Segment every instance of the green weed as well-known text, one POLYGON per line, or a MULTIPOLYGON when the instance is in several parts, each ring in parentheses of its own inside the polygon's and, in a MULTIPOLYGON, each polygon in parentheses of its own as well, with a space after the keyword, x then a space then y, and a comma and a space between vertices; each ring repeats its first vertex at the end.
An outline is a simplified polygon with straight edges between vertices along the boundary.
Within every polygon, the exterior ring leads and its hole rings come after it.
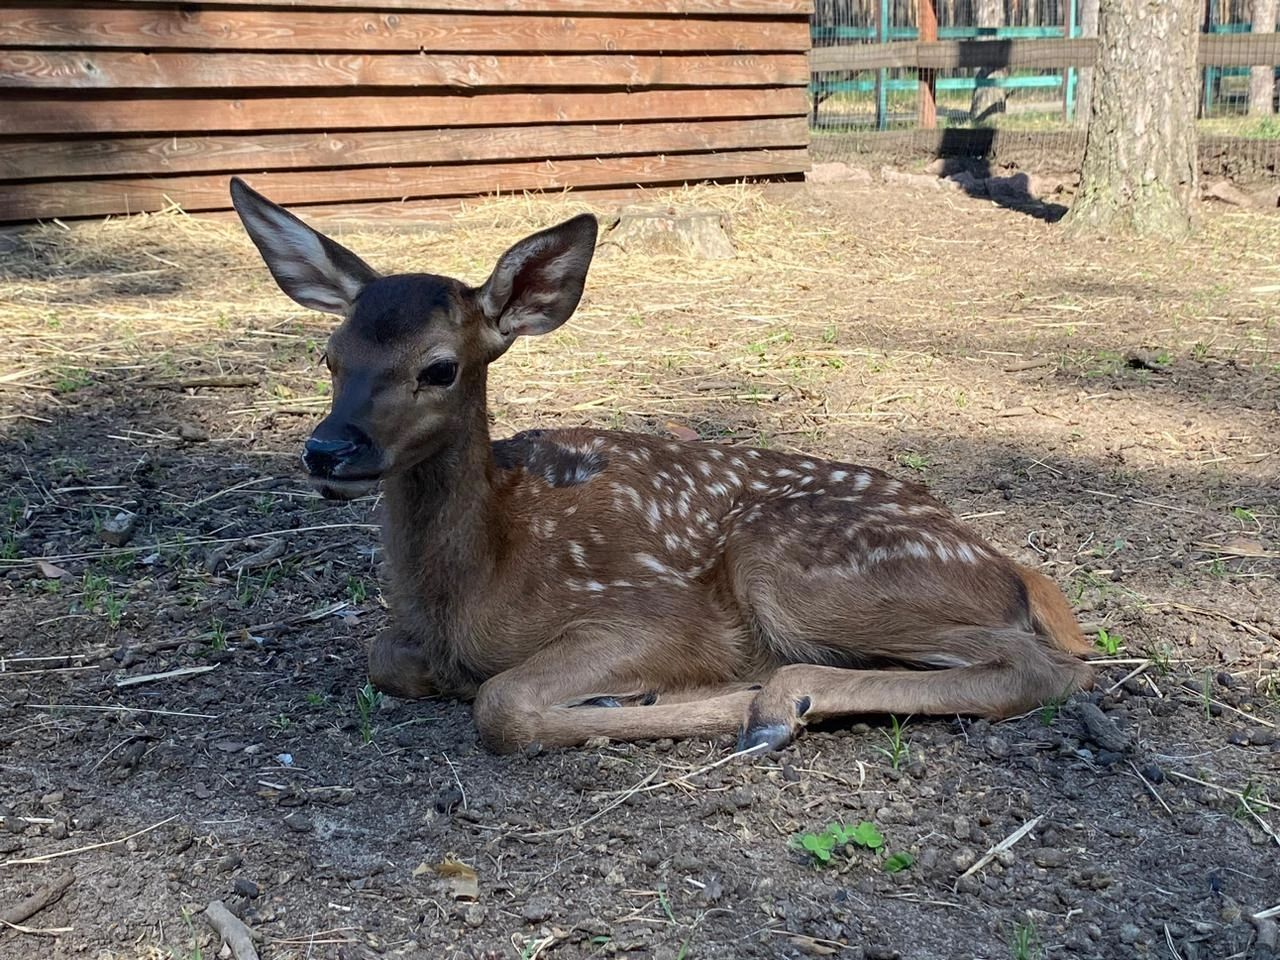
POLYGON ((371 720, 374 712, 381 707, 384 698, 382 693, 374 689, 370 683, 366 683, 356 694, 356 704, 359 717, 362 742, 371 743, 375 732, 371 720))
POLYGON ((904 762, 910 762, 910 746, 903 734, 906 724, 898 719, 896 715, 890 715, 891 729, 881 731, 888 742, 886 746, 875 748, 888 759, 893 770, 898 771, 904 762))
POLYGON ((363 579, 353 576, 348 576, 346 584, 346 591, 348 598, 354 605, 361 605, 367 600, 367 587, 363 579))
POLYGON ((792 847, 809 853, 815 862, 821 865, 829 864, 838 848, 851 844, 875 851, 881 850, 885 838, 871 821, 862 821, 855 826, 849 827, 837 822, 830 823, 819 833, 805 833, 792 838, 792 847))
POLYGON ((1117 634, 1111 633, 1104 628, 1100 628, 1095 643, 1096 647, 1108 656, 1115 656, 1123 645, 1121 637, 1117 634))
POLYGON ((1044 953, 1034 923, 1029 921, 1017 926, 1010 941, 1010 949, 1013 960, 1042 960, 1044 953))
POLYGON ((54 392, 58 394, 67 394, 75 392, 92 384, 92 378, 88 371, 82 368, 72 367, 58 369, 53 386, 54 392))
POLYGON ((228 648, 226 631, 222 620, 214 617, 211 621, 210 634, 210 646, 213 651, 224 651, 228 648))
POLYGON ((923 473, 929 465, 928 459, 922 455, 913 452, 905 454, 900 457, 900 462, 907 467, 918 472, 923 473))

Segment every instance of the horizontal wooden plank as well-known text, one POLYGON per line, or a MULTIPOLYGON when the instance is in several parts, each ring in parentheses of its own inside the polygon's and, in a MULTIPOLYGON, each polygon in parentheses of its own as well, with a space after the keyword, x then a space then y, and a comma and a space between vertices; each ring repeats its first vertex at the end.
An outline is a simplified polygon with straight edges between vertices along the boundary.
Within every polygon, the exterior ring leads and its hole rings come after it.
POLYGON ((1199 65, 1204 66, 1242 67, 1249 66, 1280 65, 1280 33, 1260 33, 1256 34, 1223 34, 1201 35, 1199 45, 1199 65))
MULTIPOLYGON (((365 225, 375 221, 389 229, 414 229, 422 223, 447 221, 485 201, 483 197, 455 197, 398 201, 377 201, 311 205, 291 208, 304 220, 327 230, 341 229, 341 225, 365 225)), ((552 201, 565 201, 565 218, 575 213, 584 205, 602 211, 630 204, 654 202, 666 198, 668 191, 682 189, 679 184, 670 187, 659 185, 619 187, 582 187, 567 191, 544 192, 542 196, 552 201)), ((758 181, 753 188, 762 195, 778 200, 791 200, 802 195, 806 185, 799 173, 758 181)), ((232 210, 203 212, 193 215, 203 220, 238 222, 238 217, 232 210)))
POLYGON ((7 9, 0 19, 0 47, 133 48, 142 50, 189 49, 264 51, 457 52, 473 53, 536 52, 806 51, 810 43, 806 20, 587 17, 401 13, 385 11, 301 10, 281 16, 280 12, 238 8, 177 7, 129 7, 115 4, 67 7, 22 7, 7 9))
MULTIPOLYGON (((574 15, 594 13, 632 16, 643 15, 702 15, 772 17, 789 16, 808 16, 814 12, 813 0, 269 0, 271 6, 289 8, 366 8, 395 10, 537 13, 552 15, 574 15)), ((267 0, 216 0, 220 4, 235 6, 262 6, 267 0)), ((148 4, 169 5, 173 0, 139 0, 148 4)))
POLYGON ((1087 67, 1093 65, 1096 49, 1096 38, 1043 38, 1032 39, 957 40, 926 42, 903 41, 880 44, 861 44, 815 49, 810 55, 811 68, 815 73, 860 71, 889 68, 960 69, 1045 68, 1087 67))
POLYGON ((0 51, 0 88, 44 90, 65 89, 167 89, 396 87, 474 89, 487 87, 554 88, 593 86, 626 88, 808 85, 809 70, 805 54, 676 56, 618 55, 495 56, 450 54, 223 54, 216 56, 180 53, 0 51))
POLYGON ((808 142, 808 125, 804 117, 718 121, 448 128, 276 134, 126 138, 90 138, 71 140, 0 140, 0 180, 144 174, 169 174, 246 169, 274 170, 384 164, 473 163, 483 161, 606 156, 623 154, 668 153, 775 147, 805 147, 808 142))
POLYGON ((198 97, 175 99, 146 97, 99 100, 40 97, 11 97, 4 107, 4 121, 0 133, 28 136, 160 133, 286 131, 337 131, 383 127, 442 127, 458 125, 617 122, 663 118, 672 120, 806 115, 808 107, 804 88, 739 88, 592 93, 500 93, 465 96, 406 94, 387 96, 344 95, 311 97, 198 97))
MULTIPOLYGON (((389 167, 245 174, 253 186, 280 203, 293 204, 380 201, 599 186, 619 186, 767 177, 803 172, 809 166, 806 149, 758 150, 697 154, 447 166, 389 167)), ((224 175, 62 181, 0 185, 0 222, 55 217, 99 216, 162 209, 172 201, 189 211, 225 209, 229 205, 228 178, 224 175)))

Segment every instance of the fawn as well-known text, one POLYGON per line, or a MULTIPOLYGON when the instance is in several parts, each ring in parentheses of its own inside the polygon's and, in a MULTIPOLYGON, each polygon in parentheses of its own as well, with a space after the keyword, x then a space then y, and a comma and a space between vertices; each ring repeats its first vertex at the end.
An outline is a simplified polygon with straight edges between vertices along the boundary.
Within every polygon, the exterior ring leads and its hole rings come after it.
POLYGON ((598 736, 621 740, 713 736, 740 730, 739 749, 783 746, 809 721, 857 713, 1011 715, 1091 685, 1092 670, 1077 657, 1089 651, 1064 596, 1049 579, 1000 555, 919 487, 867 467, 763 450, 591 429, 532 430, 493 443, 487 426, 487 369, 519 336, 549 333, 565 322, 578 306, 596 241, 596 220, 582 214, 510 247, 480 287, 431 274, 381 276, 355 255, 234 178, 231 189, 235 209, 282 290, 301 305, 343 317, 326 346, 334 390, 331 410, 306 441, 302 459, 312 482, 326 498, 355 498, 382 481, 385 500, 384 537, 393 620, 368 651, 370 681, 395 696, 451 695, 474 700, 474 720, 483 743, 496 751, 580 743, 598 736))

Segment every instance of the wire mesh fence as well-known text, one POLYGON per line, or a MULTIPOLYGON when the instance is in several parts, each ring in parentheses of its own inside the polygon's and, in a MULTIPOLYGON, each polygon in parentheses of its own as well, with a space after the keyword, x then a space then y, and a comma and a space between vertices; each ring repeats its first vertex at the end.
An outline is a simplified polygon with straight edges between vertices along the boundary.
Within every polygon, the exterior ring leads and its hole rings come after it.
MULTIPOLYGON (((813 159, 848 160, 874 156, 903 160, 934 156, 969 157, 1022 168, 1079 169, 1090 109, 1099 17, 1099 0, 817 0, 811 23, 812 41, 810 97, 813 159)), ((1277 67, 1280 63, 1280 34, 1275 33, 1280 0, 1204 0, 1197 72, 1201 93, 1197 110, 1203 174, 1256 181, 1280 178, 1280 117, 1277 113, 1277 67)), ((1156 49, 1164 40, 1153 36, 1147 40, 1156 49)))

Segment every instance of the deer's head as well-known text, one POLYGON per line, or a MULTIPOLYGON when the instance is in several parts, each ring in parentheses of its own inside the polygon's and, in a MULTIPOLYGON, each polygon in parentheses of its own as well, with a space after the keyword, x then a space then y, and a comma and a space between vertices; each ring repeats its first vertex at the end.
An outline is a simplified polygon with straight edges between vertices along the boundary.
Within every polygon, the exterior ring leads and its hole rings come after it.
POLYGON ((312 481, 325 497, 345 499, 365 493, 382 477, 411 467, 441 452, 483 412, 487 365, 503 354, 518 336, 548 333, 563 324, 577 307, 594 250, 597 228, 595 218, 584 214, 522 240, 502 255, 487 281, 475 288, 450 278, 428 274, 380 275, 348 250, 257 193, 237 178, 231 184, 232 203, 280 288, 300 305, 340 316, 342 321, 329 338, 326 355, 333 382, 331 410, 305 444, 302 461, 312 481))

